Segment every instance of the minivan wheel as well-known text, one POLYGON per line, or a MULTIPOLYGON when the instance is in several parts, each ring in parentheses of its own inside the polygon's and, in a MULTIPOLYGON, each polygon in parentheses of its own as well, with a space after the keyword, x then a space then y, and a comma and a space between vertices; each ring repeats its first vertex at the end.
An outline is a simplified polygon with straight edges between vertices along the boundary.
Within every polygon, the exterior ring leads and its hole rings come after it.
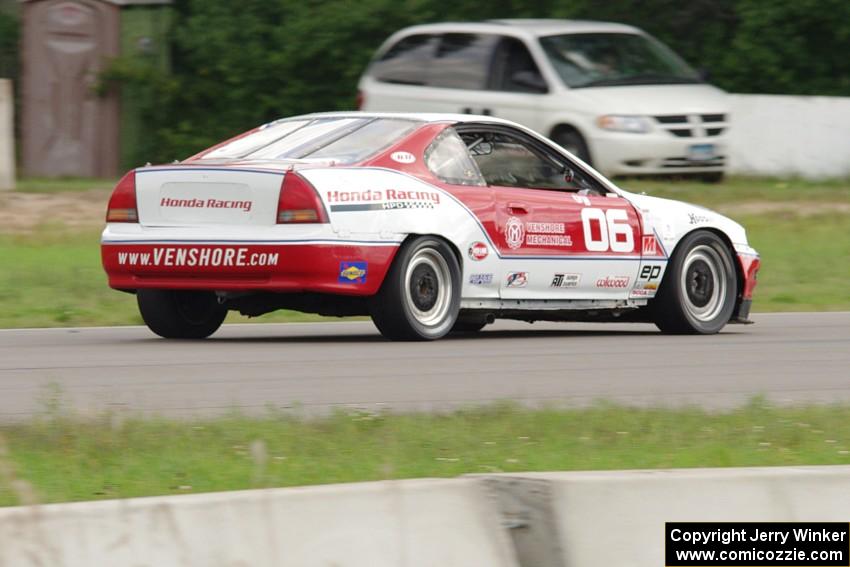
POLYGON ((580 133, 576 130, 571 128, 562 128, 555 131, 552 137, 553 141, 586 163, 592 165, 588 148, 584 139, 580 133))
POLYGON ((215 293, 206 291, 141 289, 137 291, 137 302, 141 316, 150 330, 161 337, 171 339, 203 339, 213 334, 221 325, 227 314, 227 308, 219 303, 215 293))
POLYGON ((382 334, 392 340, 435 340, 449 333, 456 321, 460 305, 460 268, 454 253, 447 243, 438 238, 426 236, 406 242, 399 251, 379 291, 371 300, 370 309, 373 321, 382 334))

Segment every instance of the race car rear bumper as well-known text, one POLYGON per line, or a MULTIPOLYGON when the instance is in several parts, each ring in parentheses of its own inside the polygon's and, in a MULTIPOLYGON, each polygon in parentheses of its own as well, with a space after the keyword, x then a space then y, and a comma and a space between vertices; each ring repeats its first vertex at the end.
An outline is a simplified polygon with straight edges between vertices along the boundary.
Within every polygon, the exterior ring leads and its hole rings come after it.
POLYGON ((341 242, 216 242, 202 241, 132 242, 103 240, 101 248, 102 262, 112 288, 129 291, 139 289, 183 289, 227 291, 315 292, 348 295, 372 295, 377 292, 398 248, 398 243, 376 245, 341 242))

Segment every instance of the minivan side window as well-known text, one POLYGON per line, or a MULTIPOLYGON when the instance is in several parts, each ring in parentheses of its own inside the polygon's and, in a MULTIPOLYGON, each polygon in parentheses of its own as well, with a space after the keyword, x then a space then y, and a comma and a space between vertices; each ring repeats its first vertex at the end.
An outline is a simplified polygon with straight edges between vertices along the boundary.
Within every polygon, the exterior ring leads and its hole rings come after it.
POLYGON ((435 87, 475 90, 486 89, 487 83, 488 69, 497 37, 489 34, 453 33, 443 34, 430 68, 428 85, 435 87))
POLYGON ((493 90, 528 93, 548 93, 548 88, 542 75, 530 52, 523 42, 516 38, 506 37, 499 42, 493 60, 490 87, 493 90))
POLYGON ((370 72, 376 80, 383 82, 416 85, 423 85, 427 84, 428 71, 438 39, 434 34, 420 34, 404 37, 393 45, 379 58, 372 63, 370 72))

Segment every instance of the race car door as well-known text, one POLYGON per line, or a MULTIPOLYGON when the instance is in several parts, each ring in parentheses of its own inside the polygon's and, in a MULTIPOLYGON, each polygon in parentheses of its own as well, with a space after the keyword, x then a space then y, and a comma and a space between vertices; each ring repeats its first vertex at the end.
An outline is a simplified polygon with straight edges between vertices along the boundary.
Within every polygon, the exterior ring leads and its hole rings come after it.
POLYGON ((496 217, 489 234, 501 258, 500 294, 503 299, 627 299, 640 265, 640 226, 637 213, 629 202, 618 195, 607 193, 601 185, 560 154, 527 134, 508 126, 486 126, 458 128, 484 178, 493 190, 496 217))

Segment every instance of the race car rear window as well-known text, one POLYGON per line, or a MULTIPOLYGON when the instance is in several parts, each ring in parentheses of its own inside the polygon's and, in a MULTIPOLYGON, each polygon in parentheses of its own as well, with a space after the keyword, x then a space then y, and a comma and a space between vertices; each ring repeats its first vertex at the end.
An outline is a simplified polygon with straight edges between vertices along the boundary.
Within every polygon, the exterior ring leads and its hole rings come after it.
POLYGON ((327 160, 343 164, 356 163, 378 153, 415 129, 422 123, 414 120, 366 117, 329 117, 310 120, 279 121, 271 124, 204 155, 201 159, 228 158, 266 160, 327 160))

